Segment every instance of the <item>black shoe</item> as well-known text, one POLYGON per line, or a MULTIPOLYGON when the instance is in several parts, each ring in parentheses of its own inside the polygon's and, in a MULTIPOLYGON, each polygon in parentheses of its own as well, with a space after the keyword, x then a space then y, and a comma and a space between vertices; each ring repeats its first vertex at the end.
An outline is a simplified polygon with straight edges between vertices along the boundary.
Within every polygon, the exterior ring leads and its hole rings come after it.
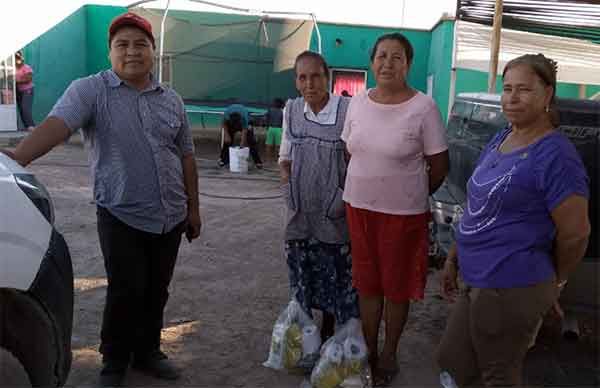
POLYGON ((143 358, 136 358, 131 368, 133 368, 142 372, 160 379, 171 380, 176 380, 180 377, 180 373, 178 370, 167 357, 164 353, 159 351, 143 358))
POLYGON ((99 382, 100 387, 119 387, 123 386, 124 381, 127 367, 119 364, 108 362, 104 364, 104 365, 100 373, 100 377, 99 382))

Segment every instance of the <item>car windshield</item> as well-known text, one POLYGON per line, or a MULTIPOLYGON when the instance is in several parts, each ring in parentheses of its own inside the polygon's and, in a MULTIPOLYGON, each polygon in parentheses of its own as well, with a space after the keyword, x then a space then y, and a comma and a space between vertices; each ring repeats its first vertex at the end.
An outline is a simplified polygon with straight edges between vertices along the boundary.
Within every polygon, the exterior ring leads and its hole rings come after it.
POLYGON ((465 140, 474 142, 476 144, 483 146, 489 142, 493 136, 507 125, 507 121, 501 111, 500 107, 495 105, 490 105, 476 104, 473 109, 473 111, 468 125, 464 127, 464 133, 462 134, 465 140))

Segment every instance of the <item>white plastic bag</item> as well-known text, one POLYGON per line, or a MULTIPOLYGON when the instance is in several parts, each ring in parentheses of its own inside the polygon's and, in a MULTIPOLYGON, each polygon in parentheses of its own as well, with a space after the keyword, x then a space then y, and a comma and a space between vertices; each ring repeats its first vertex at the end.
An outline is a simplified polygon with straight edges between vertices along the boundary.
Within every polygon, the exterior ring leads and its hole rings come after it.
POLYGON ((318 358, 321 340, 318 328, 306 312, 305 313, 299 304, 294 298, 279 316, 274 325, 272 335, 270 350, 268 359, 262 365, 277 370, 288 369, 286 370, 305 369, 311 370, 318 358))
POLYGON ((343 386, 354 386, 354 382, 358 380, 362 382, 365 376, 363 376, 368 367, 368 358, 367 347, 362 332, 360 320, 352 318, 338 329, 333 337, 326 341, 321 350, 321 356, 311 375, 311 382, 314 388, 333 388, 343 386))

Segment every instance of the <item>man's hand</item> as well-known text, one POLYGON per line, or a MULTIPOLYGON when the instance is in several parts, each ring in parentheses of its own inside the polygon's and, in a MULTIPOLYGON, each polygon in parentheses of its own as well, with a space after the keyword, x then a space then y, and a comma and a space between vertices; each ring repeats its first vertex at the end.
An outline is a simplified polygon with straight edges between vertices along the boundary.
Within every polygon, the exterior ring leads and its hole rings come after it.
POLYGON ((200 209, 198 195, 198 177, 195 157, 191 153, 183 156, 182 161, 184 184, 187 197, 188 195, 187 208, 186 231, 184 231, 189 242, 196 238, 200 235, 201 226, 200 209))
POLYGON ((15 156, 13 152, 7 149, 0 148, 0 153, 4 153, 6 155, 10 158, 14 160, 15 160, 15 156))
POLYGON ((1 152, 5 153, 22 166, 25 167, 34 160, 44 155, 57 145, 67 140, 71 132, 62 119, 54 117, 50 117, 46 119, 28 135, 20 141, 13 152, 4 150, 1 152))
POLYGON ((187 240, 191 243, 191 241, 199 237, 201 231, 202 223, 199 211, 198 209, 190 209, 188 212, 186 227, 186 231, 185 232, 187 240))

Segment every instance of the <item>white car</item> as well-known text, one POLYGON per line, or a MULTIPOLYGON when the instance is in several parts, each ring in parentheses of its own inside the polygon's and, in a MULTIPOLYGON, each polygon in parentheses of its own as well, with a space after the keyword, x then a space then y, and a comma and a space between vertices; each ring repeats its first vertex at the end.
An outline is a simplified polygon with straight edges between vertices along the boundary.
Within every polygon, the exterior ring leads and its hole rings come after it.
POLYGON ((53 205, 47 191, 32 174, 4 154, 0 152, 0 346, 13 354, 23 366, 33 386, 63 386, 66 380, 71 366, 71 340, 73 309, 73 273, 70 255, 64 237, 53 228, 53 205))

